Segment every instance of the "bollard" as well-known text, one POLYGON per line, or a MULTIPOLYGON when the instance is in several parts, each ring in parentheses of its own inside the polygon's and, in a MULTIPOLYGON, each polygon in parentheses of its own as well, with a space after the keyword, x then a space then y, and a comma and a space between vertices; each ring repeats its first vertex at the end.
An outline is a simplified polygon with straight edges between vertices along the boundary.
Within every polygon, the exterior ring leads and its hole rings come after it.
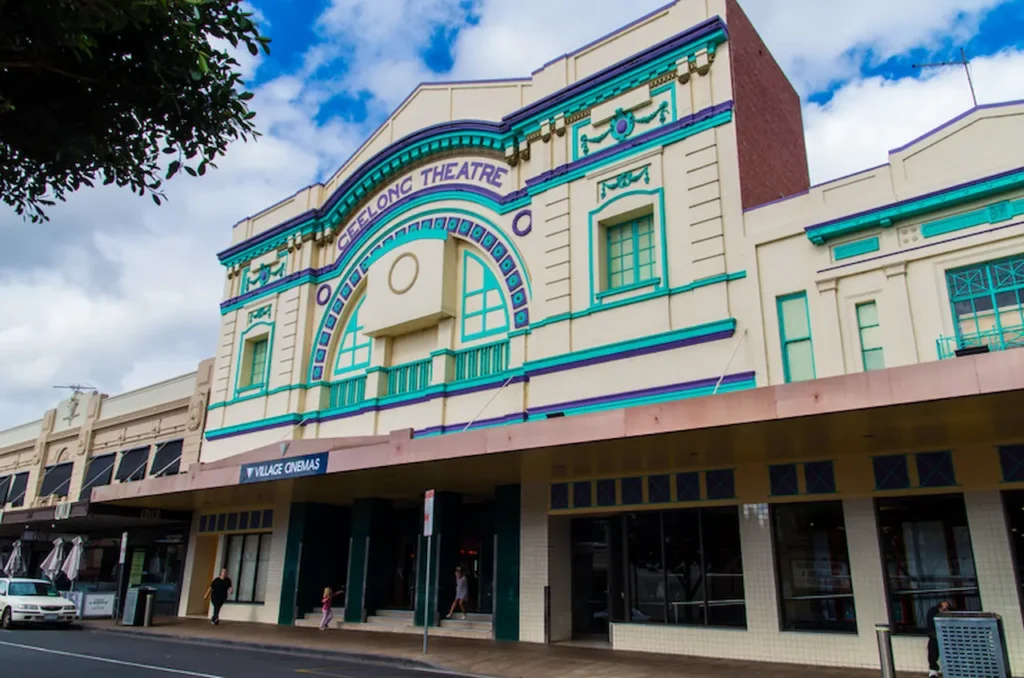
POLYGON ((879 653, 881 673, 881 678, 895 678, 895 672, 890 629, 889 624, 876 624, 876 634, 879 653))

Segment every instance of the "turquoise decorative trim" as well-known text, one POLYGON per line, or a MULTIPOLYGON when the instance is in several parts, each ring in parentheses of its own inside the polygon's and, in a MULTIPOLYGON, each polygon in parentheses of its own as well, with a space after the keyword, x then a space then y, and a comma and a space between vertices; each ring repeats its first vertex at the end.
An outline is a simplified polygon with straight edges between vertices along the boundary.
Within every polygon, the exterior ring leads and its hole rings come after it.
POLYGON ((1024 215, 1024 198, 1013 201, 1001 201, 973 211, 925 223, 921 227, 921 233, 924 238, 929 238, 985 224, 993 224, 1008 220, 1018 216, 1024 215))
POLYGON ((287 267, 287 252, 279 252, 278 256, 279 260, 277 264, 263 264, 254 272, 249 269, 242 273, 240 294, 244 294, 251 290, 258 289, 277 279, 284 277, 287 267))
POLYGON ((251 324, 257 320, 264 318, 271 318, 272 305, 268 304, 253 311, 248 314, 248 324, 251 324))
POLYGON ((454 382, 464 382, 500 374, 508 370, 510 350, 509 341, 505 339, 494 343, 462 349, 454 353, 454 382))
MULTIPOLYGON (((590 152, 590 144, 601 144, 609 135, 617 142, 627 141, 639 126, 649 126, 657 118, 657 125, 650 126, 654 128, 667 124, 670 120, 672 107, 670 101, 664 99, 649 115, 637 117, 633 111, 625 111, 621 108, 618 108, 608 124, 608 128, 602 133, 593 137, 586 135, 578 136, 579 142, 578 153, 574 148, 574 159, 588 156, 590 152)), ((671 121, 676 120, 673 116, 671 121)))
MULTIPOLYGON (((928 195, 900 202, 878 209, 808 227, 805 230, 807 237, 814 243, 819 245, 835 239, 876 228, 889 228, 897 221, 951 208, 998 194, 1024 188, 1024 168, 982 180, 947 189, 928 195)), ((932 237, 942 232, 941 227, 934 227, 932 237)))
POLYGON ((590 265, 589 285, 591 306, 599 305, 601 301, 597 295, 599 291, 596 281, 599 271, 601 259, 597 255, 595 248, 595 235, 598 230, 604 228, 597 219, 597 216, 619 200, 635 195, 655 196, 652 213, 652 217, 657 220, 659 238, 655 250, 661 273, 659 284, 655 287, 655 291, 667 286, 669 280, 668 275, 667 257, 665 255, 665 245, 666 241, 664 192, 662 188, 648 190, 634 190, 623 193, 609 200, 590 212, 588 216, 588 254, 590 265))
MULTIPOLYGON (((396 406, 412 401, 418 402, 435 397, 450 397, 500 386, 511 379, 527 377, 532 372, 550 372, 572 368, 587 362, 602 362, 627 358, 635 351, 654 352, 676 348, 679 344, 703 338, 730 335, 735 332, 736 320, 730 319, 667 332, 638 339, 633 339, 526 363, 521 367, 471 378, 467 367, 466 379, 434 385, 412 392, 366 399, 361 403, 337 409, 323 409, 299 415, 289 415, 211 430, 205 435, 212 438, 285 424, 297 424, 301 419, 314 420, 396 406)), ((274 389, 266 394, 321 387, 331 387, 329 383, 318 384, 308 383, 274 389)), ((237 397, 228 402, 211 404, 209 410, 218 409, 251 399, 251 397, 237 397)), ((727 389, 724 383, 719 392, 723 392, 727 389)))
POLYGON ((488 264, 478 256, 466 249, 463 259, 461 312, 460 325, 462 342, 471 341, 507 333, 509 326, 509 309, 504 290, 488 264), (469 289, 471 269, 478 267, 481 287, 469 289), (501 311, 503 321, 496 325, 489 325, 490 314, 501 311), (472 325, 478 317, 481 326, 477 331, 467 330, 467 320, 472 325), (468 306, 479 296, 479 308, 469 309, 468 306), (489 302, 493 292, 497 294, 498 303, 492 306, 489 302))
MULTIPOLYGON (((371 362, 373 339, 361 334, 363 327, 359 322, 359 315, 366 296, 362 295, 347 322, 336 352, 334 374, 337 375, 367 368, 371 362), (365 349, 365 359, 360 355, 365 349), (349 337, 351 337, 351 342, 349 345, 349 337)), ((317 350, 327 351, 326 346, 317 350)))
POLYGON ((600 187, 600 196, 601 200, 605 199, 608 192, 627 188, 634 184, 642 180, 644 184, 649 184, 650 180, 649 171, 651 166, 647 165, 634 172, 625 172, 612 179, 601 182, 600 187))
POLYGON ((836 245, 832 248, 832 252, 834 261, 839 261, 879 251, 880 247, 880 240, 878 236, 836 245))
POLYGON ((381 248, 374 251, 369 258, 368 263, 368 267, 372 267, 376 262, 386 254, 401 246, 414 241, 432 239, 446 241, 449 235, 448 231, 434 230, 417 230, 398 235, 394 238, 384 242, 381 248))
POLYGON ((791 344, 797 344, 805 341, 809 343, 810 369, 810 379, 816 378, 816 370, 815 366, 809 309, 806 291, 777 297, 777 314, 785 382, 801 381, 806 379, 799 375, 794 376, 788 349, 791 344), (787 331, 783 306, 787 302, 797 300, 802 301, 807 331, 805 335, 795 333, 792 327, 787 331))
POLYGON ((433 372, 432 368, 433 362, 432 358, 428 358, 386 368, 385 371, 387 388, 386 392, 388 396, 397 396, 415 393, 427 389, 431 384, 433 372))
POLYGON ((667 83, 651 90, 650 93, 652 98, 656 97, 666 92, 670 94, 671 115, 673 120, 678 120, 678 115, 676 81, 673 79, 667 83))
POLYGON ((656 287, 660 286, 662 282, 659 277, 650 279, 619 287, 607 290, 597 293, 597 299, 602 301, 609 298, 639 289, 650 287, 656 287))
POLYGON ((236 363, 235 396, 237 399, 241 394, 251 398, 266 394, 271 372, 270 368, 272 364, 274 331, 275 327, 274 323, 270 322, 259 321, 249 327, 241 333, 236 363), (264 360, 264 377, 259 383, 241 384, 241 377, 245 367, 243 362, 246 357, 246 345, 248 341, 247 337, 251 334, 256 334, 261 327, 266 327, 267 351, 264 360))

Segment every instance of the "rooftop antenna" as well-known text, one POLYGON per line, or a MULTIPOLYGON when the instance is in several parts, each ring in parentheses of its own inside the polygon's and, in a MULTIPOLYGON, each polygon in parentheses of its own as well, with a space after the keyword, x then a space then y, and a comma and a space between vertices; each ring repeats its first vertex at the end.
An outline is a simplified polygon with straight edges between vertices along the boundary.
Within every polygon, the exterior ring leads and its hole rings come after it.
POLYGON ((67 389, 72 391, 72 394, 69 405, 69 412, 65 419, 68 424, 71 424, 76 415, 79 404, 79 397, 84 392, 93 393, 97 392, 97 388, 91 386, 86 384, 72 384, 70 385, 57 385, 52 387, 56 389, 67 389))
POLYGON ((970 69, 970 60, 967 58, 965 49, 960 47, 960 59, 955 61, 950 61, 916 64, 912 64, 912 69, 920 69, 956 66, 964 69, 970 89, 974 107, 977 108, 978 103, 970 69))

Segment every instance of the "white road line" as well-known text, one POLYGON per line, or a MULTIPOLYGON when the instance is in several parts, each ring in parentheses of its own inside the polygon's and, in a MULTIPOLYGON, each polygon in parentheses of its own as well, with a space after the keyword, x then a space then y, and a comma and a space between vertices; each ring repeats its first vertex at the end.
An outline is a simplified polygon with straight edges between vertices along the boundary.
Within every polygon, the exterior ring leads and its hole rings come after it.
POLYGON ((196 678, 224 678, 211 674, 201 673, 124 661, 113 659, 67 652, 14 643, 0 641, 0 646, 6 646, 26 650, 62 656, 112 664, 159 672, 188 676, 196 678))

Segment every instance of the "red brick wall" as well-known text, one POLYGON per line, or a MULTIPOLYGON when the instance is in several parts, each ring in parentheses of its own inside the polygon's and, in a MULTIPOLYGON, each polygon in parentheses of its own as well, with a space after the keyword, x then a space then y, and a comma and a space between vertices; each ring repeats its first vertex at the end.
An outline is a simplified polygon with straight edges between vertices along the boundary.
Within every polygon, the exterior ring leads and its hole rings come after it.
POLYGON ((734 97, 734 115, 738 146, 742 205, 745 209, 804 191, 810 187, 800 100, 798 95, 736 0, 726 0, 730 56, 734 97))

